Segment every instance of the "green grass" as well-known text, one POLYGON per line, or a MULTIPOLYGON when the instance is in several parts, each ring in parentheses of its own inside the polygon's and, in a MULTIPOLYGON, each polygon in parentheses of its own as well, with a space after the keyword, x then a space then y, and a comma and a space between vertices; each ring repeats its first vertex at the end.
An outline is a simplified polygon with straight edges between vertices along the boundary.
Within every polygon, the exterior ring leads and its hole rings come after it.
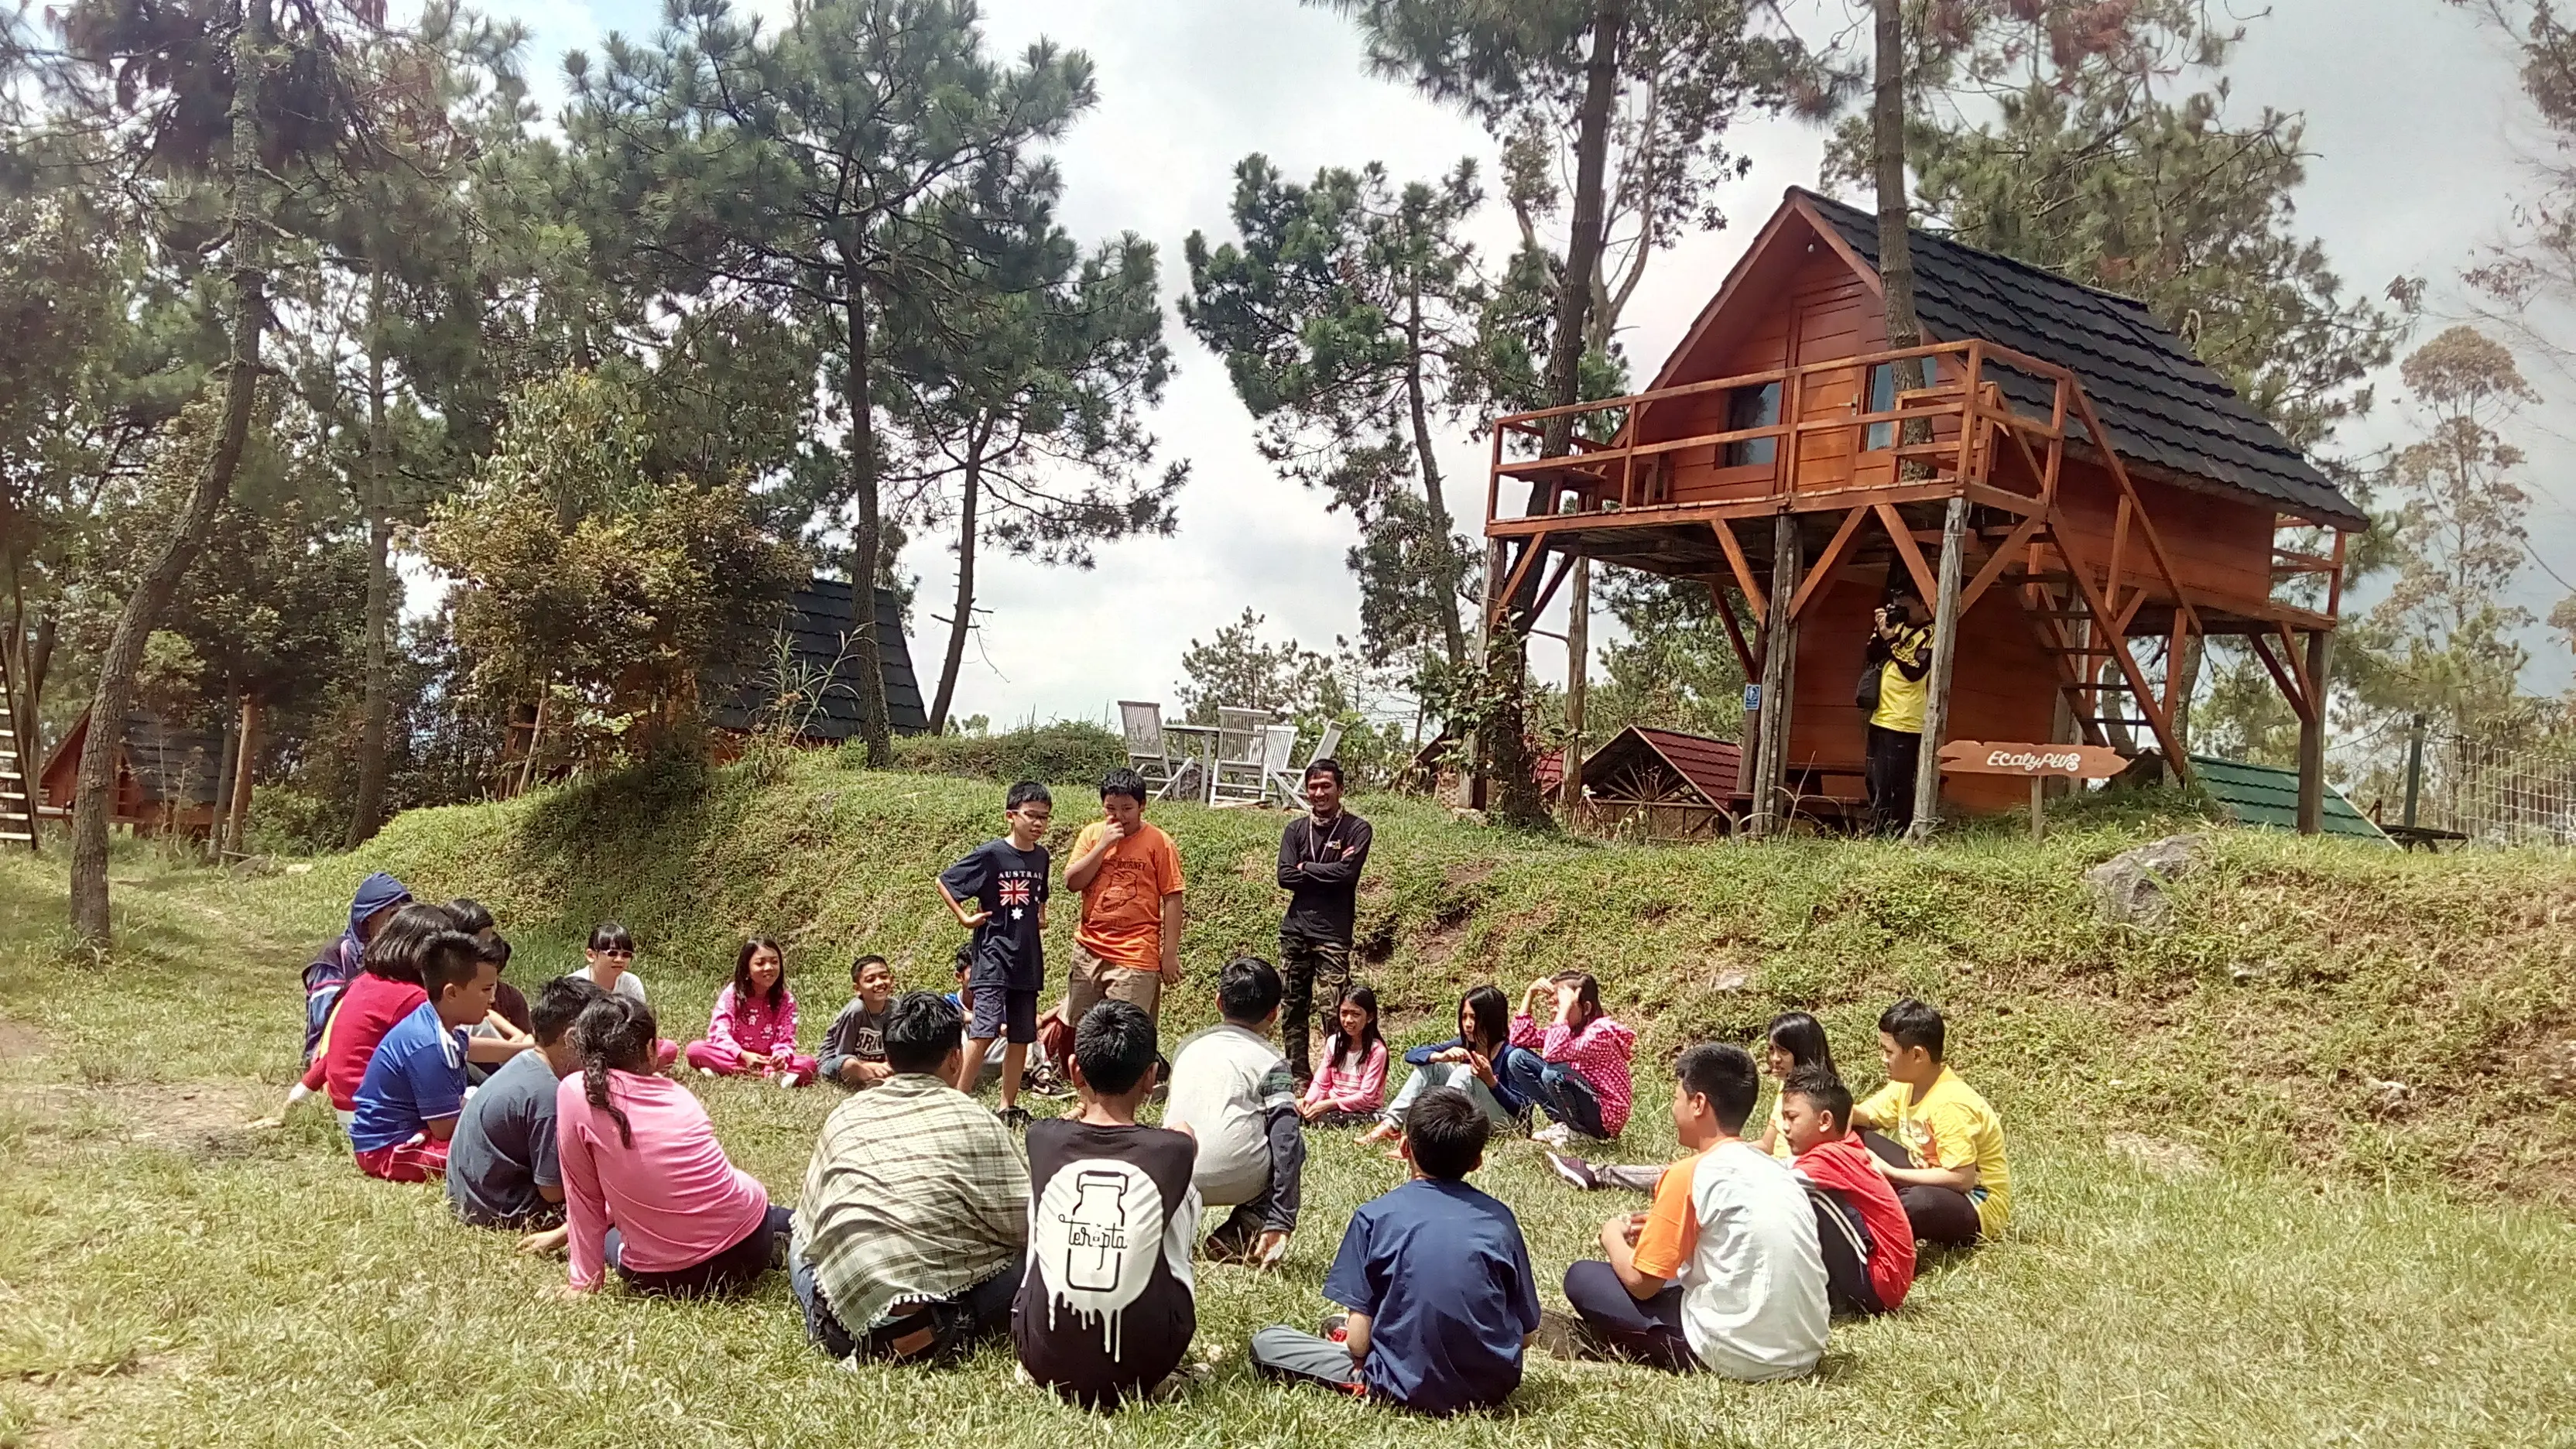
MULTIPOLYGON (((698 1031, 737 930, 787 934, 810 1018, 838 1001, 838 964, 858 942, 888 951, 913 983, 942 982, 953 940, 926 878, 998 815, 997 790, 962 782, 852 773, 817 759, 776 777, 624 778, 506 805, 407 815, 368 853, 257 879, 179 868, 137 849, 117 857, 118 952, 102 963, 66 949, 59 864, 0 855, 0 1444, 1352 1445, 2569 1444, 2576 1395, 2576 1230, 2566 1218, 2571 1105, 2520 1064, 2556 1048, 2576 1016, 2568 861, 2519 855, 2425 862, 2273 837, 2226 836, 2166 937, 2137 937, 2092 923, 2074 877, 2158 825, 2130 814, 2079 825, 2041 848, 1986 834, 1931 851, 1825 844, 1673 851, 1580 845, 1463 827, 1409 801, 1361 801, 1382 827, 1362 923, 1369 975, 1416 1032, 1444 1013, 1462 983, 1585 963, 1646 1037, 1633 1156, 1669 1151, 1654 1059, 1695 1034, 1743 1034, 1784 1003, 1820 1008, 1866 1087, 1866 1018, 1896 989, 1927 991, 1954 1012, 1961 1060, 2012 1122, 2017 1218, 2006 1241, 1935 1263, 1898 1319, 1838 1327, 1813 1380, 1758 1388, 1538 1360, 1509 1412, 1435 1425, 1253 1380, 1240 1345, 1261 1324, 1311 1321, 1341 1222, 1394 1172, 1341 1134, 1315 1138, 1304 1229, 1282 1274, 1201 1269, 1201 1340, 1230 1349, 1214 1380, 1179 1402, 1099 1420, 1012 1384, 1007 1350, 950 1373, 836 1368, 808 1349, 782 1280, 730 1303, 540 1302, 562 1270, 451 1223, 437 1194, 360 1179, 322 1112, 263 1137, 231 1125, 269 1105, 294 1065, 294 972, 368 867, 490 900, 522 945, 522 983, 564 964, 590 918, 617 913, 638 928, 668 1035, 698 1031), (2383 1116, 2364 1077, 2413 1084, 2412 1107, 2383 1116), (2179 1159, 2157 1170, 2105 1143, 2135 1133, 2179 1159)), ((1166 1029, 1203 1020, 1207 968, 1227 950, 1264 946, 1277 917, 1267 866, 1278 818, 1157 807, 1192 872, 1191 970, 1166 1029)), ((735 1160, 791 1199, 831 1092, 699 1083, 735 1160)), ((1558 1186, 1528 1143, 1499 1146, 1479 1182, 1517 1208, 1548 1287, 1619 1201, 1558 1186)))

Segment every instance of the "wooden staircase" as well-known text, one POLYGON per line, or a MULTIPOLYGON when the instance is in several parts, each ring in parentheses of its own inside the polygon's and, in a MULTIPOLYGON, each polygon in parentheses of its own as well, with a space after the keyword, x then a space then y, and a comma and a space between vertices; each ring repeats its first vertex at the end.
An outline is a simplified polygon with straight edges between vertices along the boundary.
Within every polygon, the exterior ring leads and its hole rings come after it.
POLYGON ((15 688, 8 675, 5 655, 0 655, 0 846, 23 844, 33 851, 37 844, 37 816, 29 764, 20 758, 17 747, 21 738, 13 712, 15 688))
POLYGON ((1985 420, 1960 455, 1981 478, 2002 449, 2010 447, 2040 486, 2037 507, 2008 526, 1986 531, 1986 551, 1959 597, 1961 615, 1991 586, 2011 587, 2039 648, 2055 662, 2058 690, 2066 696, 2086 742, 2136 755, 2150 735, 2172 774, 2188 783, 2191 766, 2173 731, 2183 675, 2174 667, 2191 639, 2205 632, 2199 614, 2184 594, 2161 538, 2078 382, 2065 378, 2053 431, 2036 450, 2022 429, 1985 420), (2095 557, 2098 544, 2073 537, 2054 487, 2071 422, 2084 427, 2121 491, 2107 557, 2095 557), (2148 637, 2167 638, 2166 670, 2160 688, 2145 672, 2130 641, 2148 637), (2163 629, 2157 633, 2133 633, 2151 604, 2163 629))

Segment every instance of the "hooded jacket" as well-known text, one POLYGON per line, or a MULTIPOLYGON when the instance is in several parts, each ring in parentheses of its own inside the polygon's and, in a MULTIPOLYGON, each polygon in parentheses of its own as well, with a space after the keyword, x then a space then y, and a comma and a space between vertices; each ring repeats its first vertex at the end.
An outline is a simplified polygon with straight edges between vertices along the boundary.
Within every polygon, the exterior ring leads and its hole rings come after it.
POLYGON ((376 871, 362 881, 353 897, 344 934, 323 948, 304 969, 303 980, 308 999, 304 1054, 309 1062, 331 1010, 348 979, 358 971, 365 950, 360 931, 364 920, 389 906, 403 905, 412 899, 409 890, 391 874, 376 871))

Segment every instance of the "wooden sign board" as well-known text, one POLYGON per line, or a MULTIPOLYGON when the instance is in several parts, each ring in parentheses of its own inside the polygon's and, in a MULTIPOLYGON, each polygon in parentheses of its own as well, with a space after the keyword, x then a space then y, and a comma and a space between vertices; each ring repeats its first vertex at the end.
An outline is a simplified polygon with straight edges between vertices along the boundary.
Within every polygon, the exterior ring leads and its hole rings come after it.
POLYGON ((2110 748, 2089 745, 2002 743, 1956 740, 1942 746, 1938 757, 1945 773, 2040 778, 2098 779, 2117 775, 2128 767, 2128 759, 2110 748))

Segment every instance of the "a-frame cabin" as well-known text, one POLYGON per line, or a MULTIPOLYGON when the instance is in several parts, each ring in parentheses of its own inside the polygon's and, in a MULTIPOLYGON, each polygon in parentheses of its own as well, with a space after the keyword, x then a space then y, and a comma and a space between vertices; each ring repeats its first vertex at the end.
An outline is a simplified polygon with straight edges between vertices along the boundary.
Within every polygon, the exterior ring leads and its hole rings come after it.
MULTIPOLYGON (((2368 518, 2137 302, 1917 230, 1911 236, 1924 345, 1901 353, 1887 348, 1875 216, 1793 188, 1645 392, 1496 420, 1487 503, 1487 623, 1534 620, 1575 555, 1711 584, 1763 706, 1748 727, 1749 775, 1735 805, 1758 822, 1783 816, 1792 794, 1859 771, 1867 719, 1853 698, 1873 614, 1891 583, 1910 582, 1952 640, 1923 754, 1930 770, 1941 738, 2092 743, 2159 753, 2178 774, 2190 770, 2170 727, 2180 673, 2165 666, 2194 635, 2247 639, 2302 720, 2302 827, 2313 829, 2322 782, 2321 680, 2339 610, 2344 538, 2368 518), (1898 394, 1896 363, 1919 356, 1926 385, 1898 394), (1725 584, 1738 587, 1753 616, 1740 622, 1726 605, 1725 584)), ((1945 786, 1950 807, 2000 811, 2026 798, 2020 781, 1960 776, 1945 786)))

